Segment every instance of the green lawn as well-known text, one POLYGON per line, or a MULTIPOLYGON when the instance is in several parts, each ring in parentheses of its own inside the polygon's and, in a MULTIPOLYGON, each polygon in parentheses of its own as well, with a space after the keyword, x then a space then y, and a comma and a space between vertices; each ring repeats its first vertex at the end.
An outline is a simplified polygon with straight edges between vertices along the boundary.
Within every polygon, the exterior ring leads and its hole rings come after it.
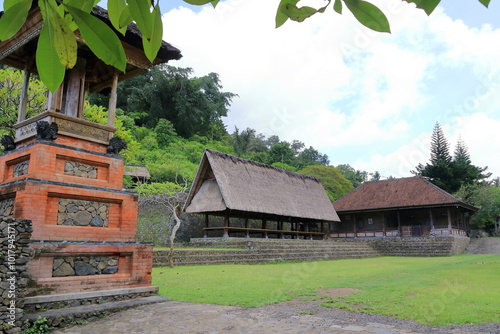
POLYGON ((344 308, 361 312, 375 313, 407 319, 430 325, 473 324, 497 322, 500 317, 500 255, 459 255, 451 257, 415 258, 405 257, 387 257, 362 259, 293 263, 281 263, 257 265, 225 265, 193 266, 153 269, 153 285, 160 286, 160 295, 168 297, 174 300, 248 307, 254 307, 294 299, 316 300, 324 306, 344 308), (334 288, 353 288, 362 290, 351 296, 345 297, 328 297, 319 295, 318 289, 331 289, 334 288))

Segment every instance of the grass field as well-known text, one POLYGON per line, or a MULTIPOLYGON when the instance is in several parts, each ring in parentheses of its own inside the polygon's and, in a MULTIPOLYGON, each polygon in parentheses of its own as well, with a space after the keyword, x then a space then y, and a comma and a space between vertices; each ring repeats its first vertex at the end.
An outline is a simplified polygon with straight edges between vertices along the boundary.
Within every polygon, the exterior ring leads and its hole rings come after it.
POLYGON ((410 319, 428 325, 474 324, 500 322, 500 255, 456 255, 458 256, 423 258, 395 257, 292 263, 279 263, 256 265, 225 265, 193 266, 153 269, 153 285, 160 286, 160 295, 179 301, 255 307, 293 299, 316 300, 326 307, 337 307, 360 312, 375 313, 405 319, 410 319), (351 296, 337 297, 321 295, 320 289, 350 288, 360 290, 351 296))

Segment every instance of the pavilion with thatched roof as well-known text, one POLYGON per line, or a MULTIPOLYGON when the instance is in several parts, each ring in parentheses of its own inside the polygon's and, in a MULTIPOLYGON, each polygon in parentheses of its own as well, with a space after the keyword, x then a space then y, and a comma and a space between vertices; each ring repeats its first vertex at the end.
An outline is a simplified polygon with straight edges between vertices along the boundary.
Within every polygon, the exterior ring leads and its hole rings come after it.
POLYGON ((307 238, 323 238, 327 236, 331 224, 340 220, 322 186, 317 178, 292 172, 207 149, 204 153, 184 209, 188 213, 204 214, 206 219, 205 236, 210 232, 223 232, 222 237, 227 237, 232 234, 248 237, 252 234, 257 234, 263 237, 274 236, 281 238, 289 237, 296 238, 302 237, 307 238), (219 226, 210 226, 209 216, 224 218, 219 226), (239 221, 241 226, 237 226, 230 221, 233 217, 239 221), (252 227, 249 220, 253 220, 252 227))

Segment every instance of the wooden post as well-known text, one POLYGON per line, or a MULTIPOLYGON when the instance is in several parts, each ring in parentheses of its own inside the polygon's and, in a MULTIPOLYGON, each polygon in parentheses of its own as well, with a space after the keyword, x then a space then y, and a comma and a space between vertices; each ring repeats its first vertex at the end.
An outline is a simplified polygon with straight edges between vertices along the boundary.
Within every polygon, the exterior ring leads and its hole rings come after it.
POLYGON ((28 69, 28 64, 26 64, 24 72, 24 80, 19 103, 18 122, 19 123, 25 120, 27 115, 28 90, 29 85, 30 73, 28 69))
POLYGON ((227 238, 229 237, 228 230, 230 222, 229 219, 229 212, 227 211, 224 217, 224 231, 223 238, 227 238))
POLYGON ((429 209, 430 225, 431 230, 430 233, 432 235, 434 235, 434 223, 433 218, 432 209, 429 209))
POLYGON ((401 227, 401 223, 400 212, 398 209, 397 214, 397 219, 398 227, 399 235, 402 237, 403 236, 401 227))
POLYGON ((248 218, 245 218, 245 227, 247 230, 245 231, 246 235, 245 233, 245 238, 249 238, 250 237, 249 234, 249 229, 248 231, 249 226, 249 222, 248 218))
POLYGON ((452 227, 451 212, 449 206, 447 209, 448 226, 449 234, 452 235, 452 227))
POLYGON ((113 76, 113 80, 111 88, 111 90, 108 107, 108 121, 107 125, 111 127, 114 127, 116 114, 117 94, 118 74, 116 71, 113 76))
POLYGON ((266 230, 267 228, 267 222, 264 218, 262 221, 262 229, 264 230, 263 233, 264 238, 268 239, 266 238, 268 238, 268 234, 266 230))
MULTIPOLYGON (((208 214, 205 214, 205 227, 208 228, 209 226, 209 218, 208 214)), ((205 229, 205 233, 204 238, 208 238, 208 231, 209 230, 205 229)))
POLYGON ((53 93, 49 91, 47 101, 47 110, 57 112, 61 110, 62 94, 63 88, 65 83, 64 82, 56 89, 57 90, 53 93))
POLYGON ((383 236, 386 237, 386 215, 385 211, 382 215, 382 222, 383 224, 382 223, 383 236))
POLYGON ((64 114, 77 118, 83 118, 83 111, 85 88, 85 72, 86 60, 83 58, 78 58, 76 64, 72 69, 67 71, 66 76, 66 93, 63 99, 65 100, 64 105, 64 114))

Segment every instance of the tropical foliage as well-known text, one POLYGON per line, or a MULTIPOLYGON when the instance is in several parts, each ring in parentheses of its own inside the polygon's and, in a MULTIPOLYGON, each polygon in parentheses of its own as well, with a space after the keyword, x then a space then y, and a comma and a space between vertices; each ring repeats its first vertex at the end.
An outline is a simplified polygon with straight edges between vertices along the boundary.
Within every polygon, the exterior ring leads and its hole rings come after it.
MULTIPOLYGON (((17 121, 20 99, 24 78, 24 74, 20 71, 9 69, 0 69, 0 135, 8 134, 12 135, 13 131, 12 127, 17 121)), ((27 111, 27 117, 31 117, 41 112, 45 109, 46 96, 45 94, 47 90, 45 86, 41 81, 34 78, 30 78, 28 88, 28 97, 26 109, 27 111)))

